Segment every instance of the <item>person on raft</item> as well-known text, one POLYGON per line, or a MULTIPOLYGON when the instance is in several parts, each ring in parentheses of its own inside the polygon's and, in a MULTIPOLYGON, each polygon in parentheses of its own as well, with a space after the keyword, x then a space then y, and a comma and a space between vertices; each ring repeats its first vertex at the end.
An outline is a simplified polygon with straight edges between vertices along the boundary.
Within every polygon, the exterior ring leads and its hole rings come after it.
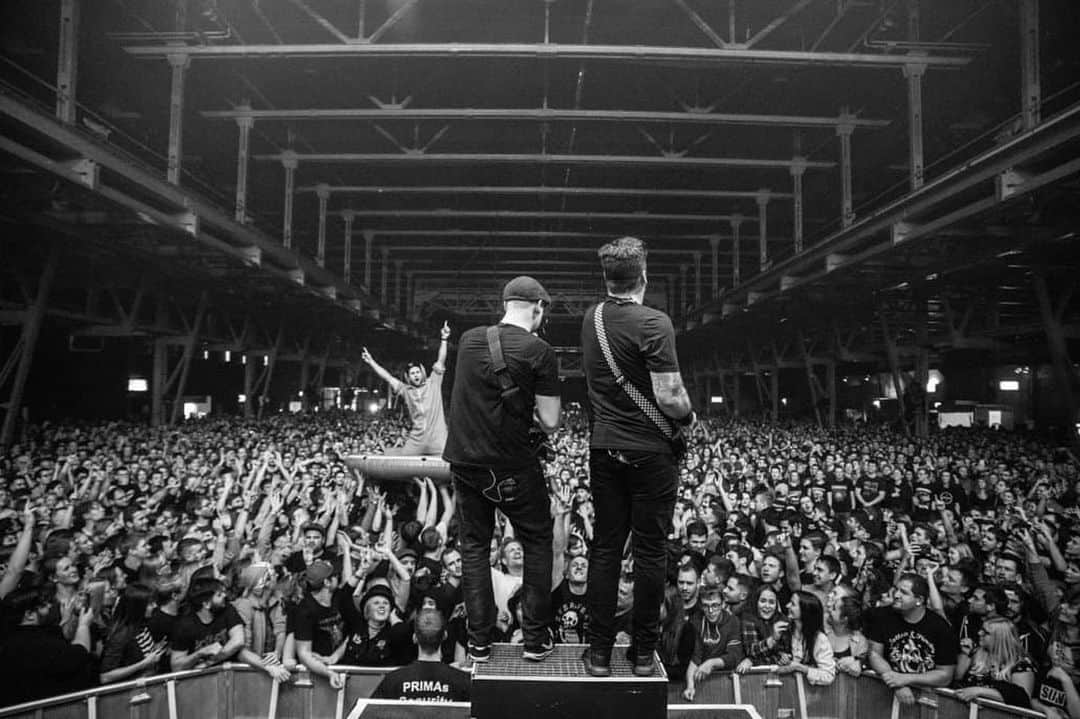
POLYGON ((402 447, 388 449, 385 454, 402 456, 431 455, 441 456, 447 437, 447 428, 444 416, 442 388, 450 331, 449 323, 445 322, 440 331, 441 340, 436 361, 432 366, 430 377, 420 363, 409 363, 404 382, 395 377, 375 361, 365 347, 362 352, 362 359, 378 376, 390 385, 391 391, 404 399, 412 422, 412 426, 402 447))

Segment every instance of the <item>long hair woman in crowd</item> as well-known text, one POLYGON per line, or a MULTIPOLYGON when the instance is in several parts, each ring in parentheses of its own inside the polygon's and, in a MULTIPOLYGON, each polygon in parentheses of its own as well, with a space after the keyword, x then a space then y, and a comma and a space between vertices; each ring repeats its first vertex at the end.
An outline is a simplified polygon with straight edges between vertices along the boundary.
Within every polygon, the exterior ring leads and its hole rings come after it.
POLYGON ((837 585, 830 594, 826 609, 825 631, 831 645, 838 669, 852 676, 860 676, 862 672, 862 659, 868 651, 870 645, 861 631, 861 623, 862 607, 854 590, 843 585, 837 585))
POLYGON ((984 698, 1026 708, 1030 707, 1030 698, 1035 686, 1035 666, 1024 650, 1017 636, 1015 626, 1010 620, 998 617, 986 621, 978 631, 978 645, 967 673, 960 680, 961 687, 956 694, 967 702, 977 698, 984 698))
POLYGON ((115 608, 112 622, 105 639, 101 663, 100 678, 102 684, 153 674, 166 650, 166 640, 155 642, 149 629, 148 622, 153 590, 141 584, 133 584, 126 587, 115 608))
POLYGON ((754 666, 776 664, 780 662, 788 623, 781 610, 778 594, 772 586, 762 585, 750 599, 747 604, 749 611, 744 618, 744 651, 746 656, 736 668, 737 672, 744 673, 754 666))
POLYGON ((832 647, 824 631, 824 613, 822 605, 817 596, 806 591, 800 590, 794 593, 788 604, 788 616, 791 623, 790 636, 790 644, 791 652, 790 661, 778 668, 778 673, 803 673, 811 684, 824 685, 832 683, 836 674, 836 664, 832 647))
MULTIPOLYGON (((681 681, 685 668, 683 661, 684 652, 680 642, 688 633, 693 640, 692 632, 684 632, 686 621, 683 601, 677 587, 669 583, 665 588, 664 599, 661 607, 660 622, 660 635, 657 647, 660 658, 668 676, 671 681, 681 681)), ((687 659, 692 649, 692 645, 684 654, 687 659)))

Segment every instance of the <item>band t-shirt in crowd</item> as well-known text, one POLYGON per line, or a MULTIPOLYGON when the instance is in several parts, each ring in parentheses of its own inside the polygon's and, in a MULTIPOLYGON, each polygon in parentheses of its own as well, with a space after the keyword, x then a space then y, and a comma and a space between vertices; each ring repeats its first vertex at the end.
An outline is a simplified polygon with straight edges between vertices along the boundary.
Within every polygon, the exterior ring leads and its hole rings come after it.
POLYGON ((389 673, 384 677, 374 691, 372 698, 429 702, 470 702, 470 674, 440 662, 428 661, 418 661, 389 673))
POLYGON ((469 329, 460 338, 450 409, 448 437, 442 457, 452 465, 508 470, 519 469, 533 465, 537 461, 529 440, 529 430, 533 425, 533 412, 535 395, 557 397, 561 392, 555 351, 546 341, 515 325, 499 324, 499 334, 503 357, 513 381, 523 395, 526 414, 516 416, 501 399, 502 392, 499 381, 492 368, 493 364, 487 341, 487 327, 469 329))
MULTIPOLYGON (((607 449, 631 450, 671 454, 670 445, 657 427, 617 383, 601 349, 596 333, 594 318, 595 307, 590 307, 585 314, 581 332, 584 370, 588 384, 589 406, 593 409, 591 447, 607 449)), ((667 315, 655 309, 626 300, 611 300, 604 302, 603 315, 604 327, 615 363, 628 382, 637 388, 646 398, 655 402, 650 373, 670 373, 679 371, 673 326, 667 315)))
POLYGON ((293 618, 293 627, 296 641, 312 641, 312 652, 325 656, 332 654, 344 639, 344 620, 334 601, 330 606, 325 606, 316 601, 310 594, 306 594, 294 611, 293 618))
POLYGON ((170 639, 170 644, 172 649, 189 653, 194 652, 204 647, 217 643, 223 646, 228 642, 230 629, 235 626, 243 624, 241 617, 231 605, 227 605, 214 615, 210 623, 204 623, 194 611, 183 616, 177 621, 170 639))
POLYGON ((565 580, 552 592, 552 607, 555 620, 554 625, 556 641, 560 643, 587 643, 585 638, 588 626, 588 611, 585 594, 574 594, 570 589, 569 582, 565 580))
POLYGON ((919 673, 931 671, 937 667, 955 665, 960 650, 957 638, 946 620, 932 611, 927 611, 919 622, 909 623, 895 610, 876 612, 872 623, 867 624, 867 637, 872 641, 882 644, 884 658, 897 673, 919 673))

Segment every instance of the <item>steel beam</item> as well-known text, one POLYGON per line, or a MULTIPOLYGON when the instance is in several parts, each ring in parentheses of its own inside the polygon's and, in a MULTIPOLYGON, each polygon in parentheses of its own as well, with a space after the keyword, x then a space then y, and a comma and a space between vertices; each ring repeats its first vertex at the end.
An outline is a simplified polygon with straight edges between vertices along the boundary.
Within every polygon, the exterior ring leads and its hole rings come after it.
MULTIPOLYGON (((404 245, 393 243, 387 245, 396 253, 421 252, 430 254, 435 253, 439 254, 461 252, 473 253, 490 251, 502 254, 528 254, 541 257, 548 251, 562 255, 585 255, 596 256, 598 246, 559 246, 530 244, 510 245, 499 244, 467 245, 456 244, 450 245, 433 244, 429 245, 415 244, 404 245)), ((660 255, 667 257, 691 257, 699 250, 670 248, 661 244, 651 243, 648 249, 650 258, 660 255)), ((721 241, 730 239, 730 237, 717 235, 709 240, 716 239, 718 246, 721 241)), ((728 258, 731 254, 726 250, 720 253, 718 248, 718 254, 728 258)), ((773 242, 782 243, 782 239, 773 238, 773 242)), ((610 238, 612 234, 608 233, 604 237, 610 238)))
POLYGON ((1021 81, 1022 99, 1021 108, 1022 126, 1025 131, 1033 128, 1040 122, 1041 112, 1040 50, 1039 34, 1040 30, 1039 11, 1039 0, 1019 0, 1021 63, 1021 81))
POLYGON ((9 375, 8 368, 13 365, 14 369, 11 390, 6 402, 3 423, 0 427, 0 447, 7 448, 14 442, 16 430, 27 382, 41 329, 48 306, 59 258, 59 251, 54 241, 49 250, 48 258, 39 277, 37 290, 34 300, 25 313, 19 338, 5 365, 3 375, 9 375))
POLYGON ((165 403, 164 399, 167 389, 169 341, 165 338, 156 338, 153 342, 153 362, 151 380, 151 426, 157 427, 165 424, 165 403))
POLYGON ((61 0, 60 13, 57 72, 56 103, 56 116, 62 122, 73 125, 77 119, 77 86, 78 64, 78 37, 80 21, 80 4, 82 0, 61 0))
POLYGON ((182 418, 183 398, 186 388, 191 366, 199 339, 203 322, 206 314, 208 302, 207 294, 205 290, 200 296, 189 334, 185 340, 182 357, 178 366, 179 375, 176 381, 176 389, 171 414, 170 424, 174 425, 182 418))
POLYGON ((248 419, 254 419, 256 415, 255 407, 259 402, 255 395, 256 367, 253 357, 249 359, 244 365, 244 376, 243 383, 245 399, 244 406, 244 417, 248 419))
POLYGON ((741 261, 740 230, 743 219, 741 215, 734 215, 729 218, 732 231, 732 288, 738 287, 741 283, 741 261))
POLYGON ((325 267, 326 242, 327 207, 330 194, 328 189, 324 186, 320 186, 317 191, 318 203, 317 251, 316 258, 317 264, 321 267, 325 267))
MULTIPOLYGON (((498 59, 526 58, 539 59, 626 61, 639 64, 678 65, 685 67, 712 67, 733 64, 787 65, 797 67, 832 67, 891 68, 902 67, 912 60, 903 55, 886 54, 728 49, 689 47, 500 43, 396 43, 392 44, 334 44, 202 45, 179 48, 173 45, 124 46, 126 53, 139 58, 161 58, 181 51, 196 60, 306 57, 314 58, 369 57, 398 58, 475 58, 498 59)), ((927 55, 918 59, 933 68, 960 68, 970 63, 971 58, 927 55)))
POLYGON ((803 177, 806 167, 804 158, 796 156, 790 169, 793 185, 793 231, 794 251, 797 256, 803 249, 803 234, 804 230, 803 213, 803 177))
POLYGON ((371 292, 372 272, 372 244, 374 237, 374 232, 369 229, 363 230, 364 246, 364 257, 363 280, 365 288, 368 292, 371 292))
POLYGON ((385 246, 381 248, 381 269, 380 298, 383 306, 387 306, 389 295, 389 257, 390 249, 385 246))
POLYGON ((342 214, 344 222, 343 242, 344 246, 343 269, 343 279, 346 286, 351 285, 352 281, 352 236, 355 214, 351 212, 346 212, 342 214))
MULTIPOLYGON (((589 232, 526 230, 513 230, 509 231, 493 230, 434 229, 428 230, 383 228, 373 230, 369 229, 372 233, 387 237, 448 238, 482 238, 495 240, 506 239, 594 239, 608 241, 611 237, 611 232, 589 232)), ((657 228, 651 236, 656 244, 656 251, 663 251, 658 241, 709 241, 713 237, 719 237, 723 240, 730 239, 729 236, 712 233, 689 233, 659 234, 663 228, 657 228)), ((778 245, 787 243, 789 238, 771 237, 768 242, 778 245)), ((454 251, 458 244, 436 247, 440 251, 454 251)), ((593 248, 580 248, 580 251, 595 252, 593 248)), ((683 250, 670 250, 676 253, 686 252, 683 250)), ((536 244, 529 245, 535 252, 536 244)))
MULTIPOLYGON (((1079 443, 1074 425, 1078 422, 1078 404, 1076 394, 1077 383, 1080 379, 1069 355, 1068 345, 1063 328, 1064 313, 1067 308, 1067 299, 1055 308, 1046 279, 1041 273, 1035 273, 1033 277, 1034 287, 1049 351, 1054 378, 1055 392, 1062 399, 1067 417, 1063 418, 1075 448, 1079 443)), ((1068 292, 1066 298, 1072 293, 1068 292)))
POLYGON ((554 219, 590 221, 599 220, 624 220, 686 222, 720 222, 731 219, 736 215, 712 215, 661 213, 619 212, 571 212, 549 211, 485 210, 469 210, 447 209, 425 210, 382 209, 378 210, 355 210, 354 215, 361 218, 380 217, 403 218, 464 218, 469 217, 499 219, 554 219))
MULTIPOLYGON (((852 161, 851 142, 854 126, 848 123, 844 123, 837 127, 837 133, 840 143, 841 191, 841 225, 845 228, 850 226, 854 220, 852 193, 852 161)), ((845 109, 841 116, 849 116, 845 109)))
POLYGON ((172 54, 167 56, 171 69, 171 78, 170 93, 167 180, 174 185, 179 185, 182 172, 183 148, 183 120, 186 71, 189 65, 188 55, 172 54))
POLYGON ((759 252, 759 271, 764 273, 767 269, 769 264, 768 258, 767 219, 767 207, 770 200, 774 195, 767 189, 762 189, 757 192, 756 200, 758 208, 759 252))
POLYGON ((293 237, 293 216, 295 192, 295 175, 298 164, 295 152, 290 150, 283 153, 280 158, 285 174, 284 191, 282 240, 284 247, 291 249, 293 237))
POLYGON ((702 253, 695 250, 692 254, 694 269, 694 306, 699 309, 702 305, 702 253))
POLYGON ((904 66, 903 72, 907 81, 908 97, 909 162, 910 185, 912 190, 918 190, 924 183, 923 122, 922 78, 925 73, 926 68, 923 64, 914 63, 904 66))
POLYGON ((716 236, 711 236, 709 240, 711 251, 711 285, 712 289, 711 296, 711 300, 716 300, 719 295, 719 248, 722 237, 716 236))
MULTIPOLYGON (((718 48, 724 48, 729 46, 702 17, 686 3, 686 0, 672 0, 688 17, 699 30, 718 48)), ((734 37, 731 41, 734 42, 734 37)))
POLYGON ((236 121, 238 126, 238 135, 237 176, 235 200, 235 220, 243 225, 247 220, 247 193, 250 145, 250 134, 254 121, 249 117, 238 117, 236 121))
MULTIPOLYGON (((621 166, 724 168, 741 169, 791 169, 794 161, 777 159, 755 158, 663 156, 550 154, 537 153, 341 153, 295 153, 295 158, 301 162, 327 164, 404 164, 408 165, 445 164, 516 164, 621 166)), ((832 169, 837 163, 802 160, 803 169, 832 169)), ((278 153, 255 155, 257 161, 282 161, 286 155, 278 153)))
POLYGON ((752 36, 745 44, 745 47, 751 48, 788 21, 793 16, 815 0, 797 0, 786 12, 777 17, 752 36))
MULTIPOLYGON (((438 194, 459 195, 468 194, 491 195, 522 195, 535 196, 554 195, 579 196, 648 197, 690 198, 705 199, 756 199, 761 191, 681 189, 662 189, 538 186, 424 186, 328 185, 331 194, 374 194, 379 195, 402 194, 438 194)), ((302 186, 296 189, 298 193, 314 193, 318 186, 302 186)), ((791 199, 792 195, 788 193, 772 193, 770 197, 780 199, 791 199)))
POLYGON ((688 303, 688 294, 687 289, 689 265, 684 263, 679 266, 679 276, 680 302, 678 315, 680 324, 682 324, 686 316, 686 310, 688 303))

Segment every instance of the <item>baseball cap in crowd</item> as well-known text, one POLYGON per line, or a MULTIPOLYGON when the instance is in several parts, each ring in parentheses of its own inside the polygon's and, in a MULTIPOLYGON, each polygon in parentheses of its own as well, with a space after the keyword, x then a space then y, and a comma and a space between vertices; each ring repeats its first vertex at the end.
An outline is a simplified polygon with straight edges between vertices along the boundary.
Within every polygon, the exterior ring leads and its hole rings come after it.
POLYGON ((399 560, 409 557, 413 558, 414 560, 418 559, 418 553, 414 550, 410 548, 406 547, 398 551, 396 555, 399 560))
POLYGON ((322 560, 316 560, 307 567, 304 577, 308 588, 317 591, 322 588, 324 583, 334 572, 333 566, 329 562, 322 560))
POLYGON ((502 295, 502 300, 517 300, 531 302, 542 301, 546 304, 551 304, 551 299, 548 293, 538 281, 528 276, 518 276, 507 283, 504 287, 502 295))
POLYGON ((326 528, 320 523, 313 521, 309 521, 302 525, 301 530, 301 537, 309 531, 317 531, 322 534, 325 539, 326 533, 326 528))

